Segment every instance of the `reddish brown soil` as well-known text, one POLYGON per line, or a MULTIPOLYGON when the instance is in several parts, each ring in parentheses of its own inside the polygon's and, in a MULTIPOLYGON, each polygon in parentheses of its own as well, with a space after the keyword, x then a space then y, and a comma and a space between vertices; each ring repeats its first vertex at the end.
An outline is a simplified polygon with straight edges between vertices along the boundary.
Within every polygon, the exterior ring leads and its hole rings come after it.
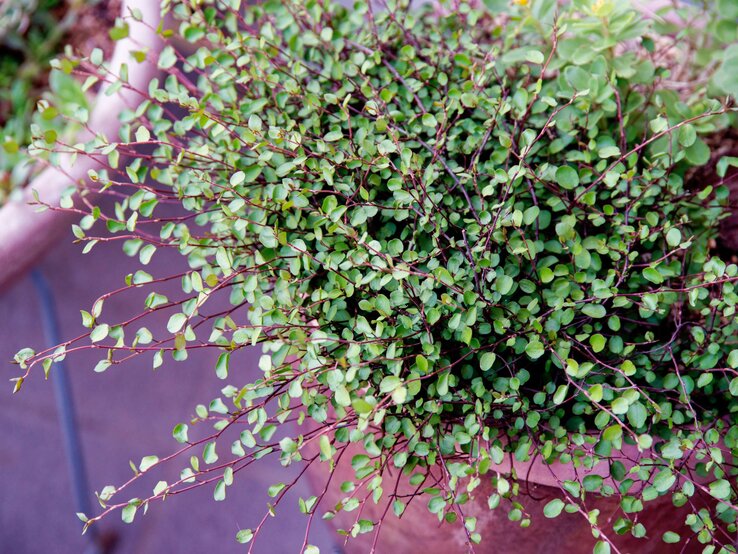
POLYGON ((113 27, 116 19, 121 13, 122 0, 105 0, 95 5, 87 5, 81 8, 73 35, 69 37, 68 42, 76 52, 87 55, 96 47, 101 48, 107 59, 112 53, 114 45, 108 34, 109 29, 113 27))

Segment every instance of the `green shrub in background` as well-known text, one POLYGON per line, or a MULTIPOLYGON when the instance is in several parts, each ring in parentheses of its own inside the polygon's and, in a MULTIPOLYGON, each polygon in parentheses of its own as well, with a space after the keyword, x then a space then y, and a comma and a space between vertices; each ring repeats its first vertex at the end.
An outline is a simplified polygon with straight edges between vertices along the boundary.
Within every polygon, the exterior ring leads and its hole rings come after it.
POLYGON ((60 110, 65 116, 79 116, 78 110, 88 110, 88 104, 80 82, 66 73, 52 70, 50 64, 55 57, 62 53, 68 31, 75 24, 77 12, 81 6, 80 2, 70 1, 68 7, 60 0, 4 0, 0 5, 0 204, 4 203, 11 191, 27 183, 34 170, 34 159, 26 151, 33 138, 31 124, 37 126, 36 133, 44 133, 49 142, 55 142, 58 133, 77 128, 66 120, 56 117, 60 110), (41 109, 37 110, 38 101, 42 101, 41 109))
MULTIPOLYGON (((429 468, 444 461, 448 472, 444 484, 417 492, 431 511, 450 522, 482 478, 498 484, 488 503, 527 526, 528 520, 514 502, 520 476, 498 477, 492 469, 508 455, 583 468, 605 465, 619 488, 602 479, 563 482, 567 501, 547 507, 547 516, 577 509, 590 494, 618 495, 626 513, 615 522, 590 517, 598 552, 608 552, 612 533, 646 534, 637 514, 647 502, 668 494, 679 507, 704 494, 716 500, 714 510, 695 508, 689 522, 697 538, 663 535, 666 542, 699 541, 708 551, 735 551, 715 522, 735 533, 736 503, 733 454, 737 446, 738 375, 737 266, 722 259, 713 248, 720 220, 725 214, 729 194, 721 179, 733 159, 723 159, 712 182, 689 179, 712 155, 704 139, 733 123, 732 103, 718 94, 734 91, 721 63, 687 67, 705 78, 690 87, 672 86, 674 60, 693 43, 656 31, 641 15, 619 2, 580 0, 558 7, 550 0, 505 4, 504 12, 462 2, 457 7, 412 11, 394 2, 374 12, 361 1, 352 9, 319 2, 272 2, 242 10, 239 0, 172 3, 180 36, 198 46, 185 60, 167 46, 158 61, 168 76, 152 82, 140 107, 125 114, 121 137, 97 138, 85 152, 108 155, 109 169, 92 175, 107 191, 124 194, 109 213, 95 206, 74 230, 89 250, 108 233, 145 266, 161 247, 175 248, 188 260, 180 298, 170 299, 156 290, 159 281, 134 262, 125 287, 151 289, 140 317, 117 323, 101 321, 105 295, 83 317, 92 347, 104 353, 95 371, 112 371, 133 355, 153 356, 154 367, 187 357, 190 348, 220 348, 215 374, 225 382, 222 394, 173 431, 187 461, 177 482, 159 482, 149 498, 121 499, 126 487, 108 486, 99 494, 104 514, 120 509, 126 522, 153 501, 196 484, 214 486, 215 500, 223 500, 237 470, 270 453, 287 465, 301 460, 306 443, 317 443, 326 474, 349 443, 361 443, 367 455, 353 458, 357 482, 367 491, 342 504, 346 511, 385 496, 400 514, 408 500, 397 498, 381 479, 390 465, 421 481, 429 468), (265 349, 255 381, 229 362, 234 352, 259 343, 265 349), (166 333, 144 326, 150 313, 170 311, 166 333), (161 203, 178 202, 188 213, 173 219, 159 216, 161 203), (225 294, 232 308, 215 312, 208 306, 225 294), (289 426, 310 417, 318 429, 289 426)), ((17 389, 35 364, 50 365, 78 344, 71 342, 38 354, 25 349, 16 358, 26 369, 17 389)), ((149 456, 135 469, 137 480, 171 461, 149 456)), ((314 497, 300 500, 304 512, 334 510, 314 497)), ((290 486, 279 483, 268 490, 277 505, 290 486)), ((350 533, 377 532, 382 521, 359 524, 350 533)), ((78 68, 101 68, 101 60, 87 59, 78 68)), ((466 520, 470 542, 483 539, 466 520)), ((247 543, 254 531, 243 530, 237 540, 247 543)), ((709 34, 714 55, 722 42, 709 34)))

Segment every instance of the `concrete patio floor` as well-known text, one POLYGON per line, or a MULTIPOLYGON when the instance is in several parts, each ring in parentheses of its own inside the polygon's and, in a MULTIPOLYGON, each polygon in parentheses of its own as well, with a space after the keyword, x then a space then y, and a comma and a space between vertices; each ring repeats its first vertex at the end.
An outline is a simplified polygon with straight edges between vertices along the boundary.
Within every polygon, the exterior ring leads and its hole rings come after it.
MULTIPOLYGON (((0 295, 0 403, 0 429, 3 435, 0 451, 0 552, 16 554, 60 554, 84 552, 86 544, 76 512, 59 424, 58 411, 51 382, 45 382, 41 371, 25 383, 22 392, 12 396, 9 379, 18 375, 18 368, 9 363, 16 351, 24 346, 45 347, 38 297, 28 276, 0 295)), ((213 377, 217 351, 201 352, 186 362, 167 364, 153 372, 148 358, 113 367, 101 375, 91 371, 99 358, 88 351, 67 358, 91 489, 100 491, 106 484, 120 484, 132 475, 128 462, 149 454, 165 455, 177 447, 170 434, 174 424, 187 420, 197 403, 208 403, 224 384, 213 377)), ((265 460, 250 471, 239 473, 224 502, 213 502, 211 488, 205 488, 152 505, 147 515, 138 515, 133 525, 124 525, 117 514, 101 523, 99 531, 116 535, 115 553, 153 554, 201 552, 245 552, 247 548, 234 542, 237 530, 255 526, 265 513, 268 485, 287 480, 288 476, 276 459, 265 460)), ((82 255, 80 246, 71 244, 71 232, 39 266, 52 285, 64 340, 83 333, 79 309, 88 309, 97 296, 123 283, 128 260, 115 243, 82 255)), ((297 509, 297 494, 282 504, 276 518, 270 519, 258 541, 256 553, 299 553, 307 520, 297 509)), ((336 539, 320 519, 314 523, 310 542, 320 547, 322 553, 335 552, 336 539)), ((175 254, 165 253, 156 255, 149 271, 155 275, 169 275, 184 263, 175 254)), ((130 306, 124 299, 106 302, 104 320, 119 321, 141 304, 130 306)), ((257 350, 243 357, 242 371, 256 370, 257 350)), ((308 497, 307 483, 302 483, 298 494, 308 497)))

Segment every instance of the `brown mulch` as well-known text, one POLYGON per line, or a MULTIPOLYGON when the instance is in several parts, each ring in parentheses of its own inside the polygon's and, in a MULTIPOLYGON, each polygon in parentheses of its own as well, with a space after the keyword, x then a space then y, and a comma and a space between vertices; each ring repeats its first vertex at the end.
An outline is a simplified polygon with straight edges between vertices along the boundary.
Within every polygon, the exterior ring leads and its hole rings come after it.
POLYGON ((108 32, 114 25, 116 19, 121 13, 122 0, 104 0, 94 5, 86 5, 80 8, 73 34, 68 38, 67 43, 71 45, 75 52, 87 55, 96 47, 102 49, 106 59, 111 56, 114 48, 114 42, 110 39, 108 32))

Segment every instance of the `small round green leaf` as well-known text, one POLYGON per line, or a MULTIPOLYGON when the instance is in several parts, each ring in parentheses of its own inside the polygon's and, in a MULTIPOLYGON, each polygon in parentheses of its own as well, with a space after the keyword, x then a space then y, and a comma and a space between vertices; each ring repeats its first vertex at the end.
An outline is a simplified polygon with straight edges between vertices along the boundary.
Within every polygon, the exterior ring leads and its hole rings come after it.
POLYGON ((576 188, 579 184, 579 176, 576 170, 570 166, 560 166, 556 172, 556 182, 563 188, 569 190, 576 188))

